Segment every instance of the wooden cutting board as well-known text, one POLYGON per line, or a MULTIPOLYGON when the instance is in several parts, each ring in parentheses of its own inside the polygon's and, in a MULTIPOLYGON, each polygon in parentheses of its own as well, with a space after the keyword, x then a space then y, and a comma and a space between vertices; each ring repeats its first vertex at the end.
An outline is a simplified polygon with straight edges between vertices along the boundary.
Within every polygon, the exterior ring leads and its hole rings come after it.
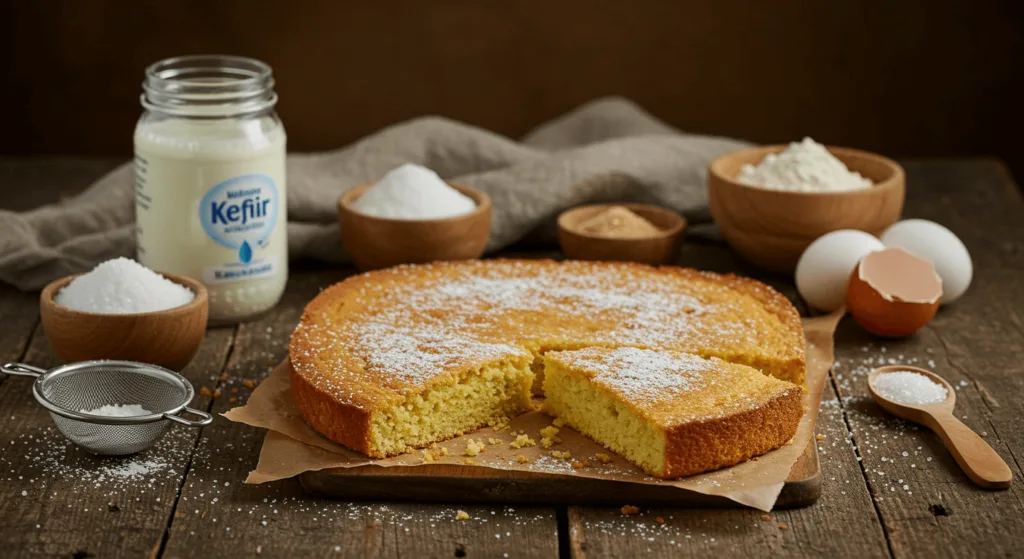
MULTIPOLYGON (((689 507, 735 507, 740 505, 726 498, 706 495, 679 488, 539 473, 502 470, 469 466, 437 464, 412 467, 391 467, 367 466, 309 472, 298 476, 305 491, 315 495, 350 500, 417 501, 472 503, 518 503, 636 505, 665 505, 689 507)), ((810 505, 821 496, 821 474, 817 446, 812 438, 805 451, 794 465, 776 503, 778 508, 792 508, 810 505)))

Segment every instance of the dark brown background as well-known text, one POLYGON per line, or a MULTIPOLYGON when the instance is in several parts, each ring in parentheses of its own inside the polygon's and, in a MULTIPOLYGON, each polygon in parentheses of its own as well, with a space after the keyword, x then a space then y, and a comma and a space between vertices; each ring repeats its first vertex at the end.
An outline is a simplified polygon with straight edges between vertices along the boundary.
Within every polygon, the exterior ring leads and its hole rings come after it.
POLYGON ((334 148, 390 123, 421 114, 442 114, 513 136, 596 96, 621 93, 683 130, 740 137, 759 142, 780 142, 810 135, 821 141, 864 148, 890 155, 997 155, 1022 173, 1024 144, 1016 138, 1024 122, 1020 101, 1024 84, 1024 2, 914 0, 770 2, 742 1, 589 2, 585 1, 332 2, 164 1, 93 0, 78 2, 5 2, 0 12, 0 40, 5 42, 0 99, 6 108, 0 154, 78 154, 129 155, 144 66, 161 58, 184 53, 224 52, 250 55, 268 61, 277 72, 280 106, 293 151, 334 148))

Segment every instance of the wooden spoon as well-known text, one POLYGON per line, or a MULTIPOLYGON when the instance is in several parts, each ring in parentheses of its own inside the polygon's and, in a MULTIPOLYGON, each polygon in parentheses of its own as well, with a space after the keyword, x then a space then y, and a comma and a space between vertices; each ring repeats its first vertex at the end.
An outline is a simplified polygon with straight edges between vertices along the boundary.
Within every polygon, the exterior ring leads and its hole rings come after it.
POLYGON ((1011 485, 1012 473, 1005 461, 978 435, 954 416, 955 393, 953 388, 946 380, 932 372, 921 368, 899 365, 880 367, 871 372, 868 378, 869 389, 874 399, 883 409, 896 416, 925 426, 937 433, 957 462, 972 481, 982 487, 992 489, 1006 489, 1011 485), (887 399, 875 390, 874 381, 879 375, 897 371, 909 371, 923 374, 947 389, 947 398, 942 402, 931 404, 903 404, 887 399))

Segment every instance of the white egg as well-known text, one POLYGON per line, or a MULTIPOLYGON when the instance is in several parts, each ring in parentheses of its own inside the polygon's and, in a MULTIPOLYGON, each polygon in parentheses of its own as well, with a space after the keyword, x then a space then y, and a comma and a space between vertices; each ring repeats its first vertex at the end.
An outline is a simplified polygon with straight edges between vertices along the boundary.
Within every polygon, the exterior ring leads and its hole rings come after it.
POLYGON ((863 231, 846 229, 831 232, 819 237, 803 252, 796 266, 795 279, 797 289, 802 298, 811 306, 820 310, 830 312, 837 309, 844 304, 852 272, 860 260, 868 253, 886 248, 879 239, 863 231))
POLYGON ((933 262, 942 281, 943 287, 942 304, 949 303, 959 298, 967 289, 972 279, 973 271, 972 260, 964 244, 952 231, 935 222, 919 219, 912 219, 899 222, 889 227, 881 236, 881 241, 888 247, 899 247, 933 262))

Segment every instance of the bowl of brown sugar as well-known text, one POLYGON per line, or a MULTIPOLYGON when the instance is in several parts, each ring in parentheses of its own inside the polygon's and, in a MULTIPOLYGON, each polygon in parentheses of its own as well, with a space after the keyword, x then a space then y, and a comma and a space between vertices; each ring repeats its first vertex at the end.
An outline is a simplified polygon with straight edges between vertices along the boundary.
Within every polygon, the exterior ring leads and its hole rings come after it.
POLYGON ((628 261, 657 265, 673 261, 676 256, 686 224, 685 219, 675 211, 653 205, 630 203, 602 204, 582 206, 567 210, 558 217, 559 241, 566 258, 582 260, 628 261))

